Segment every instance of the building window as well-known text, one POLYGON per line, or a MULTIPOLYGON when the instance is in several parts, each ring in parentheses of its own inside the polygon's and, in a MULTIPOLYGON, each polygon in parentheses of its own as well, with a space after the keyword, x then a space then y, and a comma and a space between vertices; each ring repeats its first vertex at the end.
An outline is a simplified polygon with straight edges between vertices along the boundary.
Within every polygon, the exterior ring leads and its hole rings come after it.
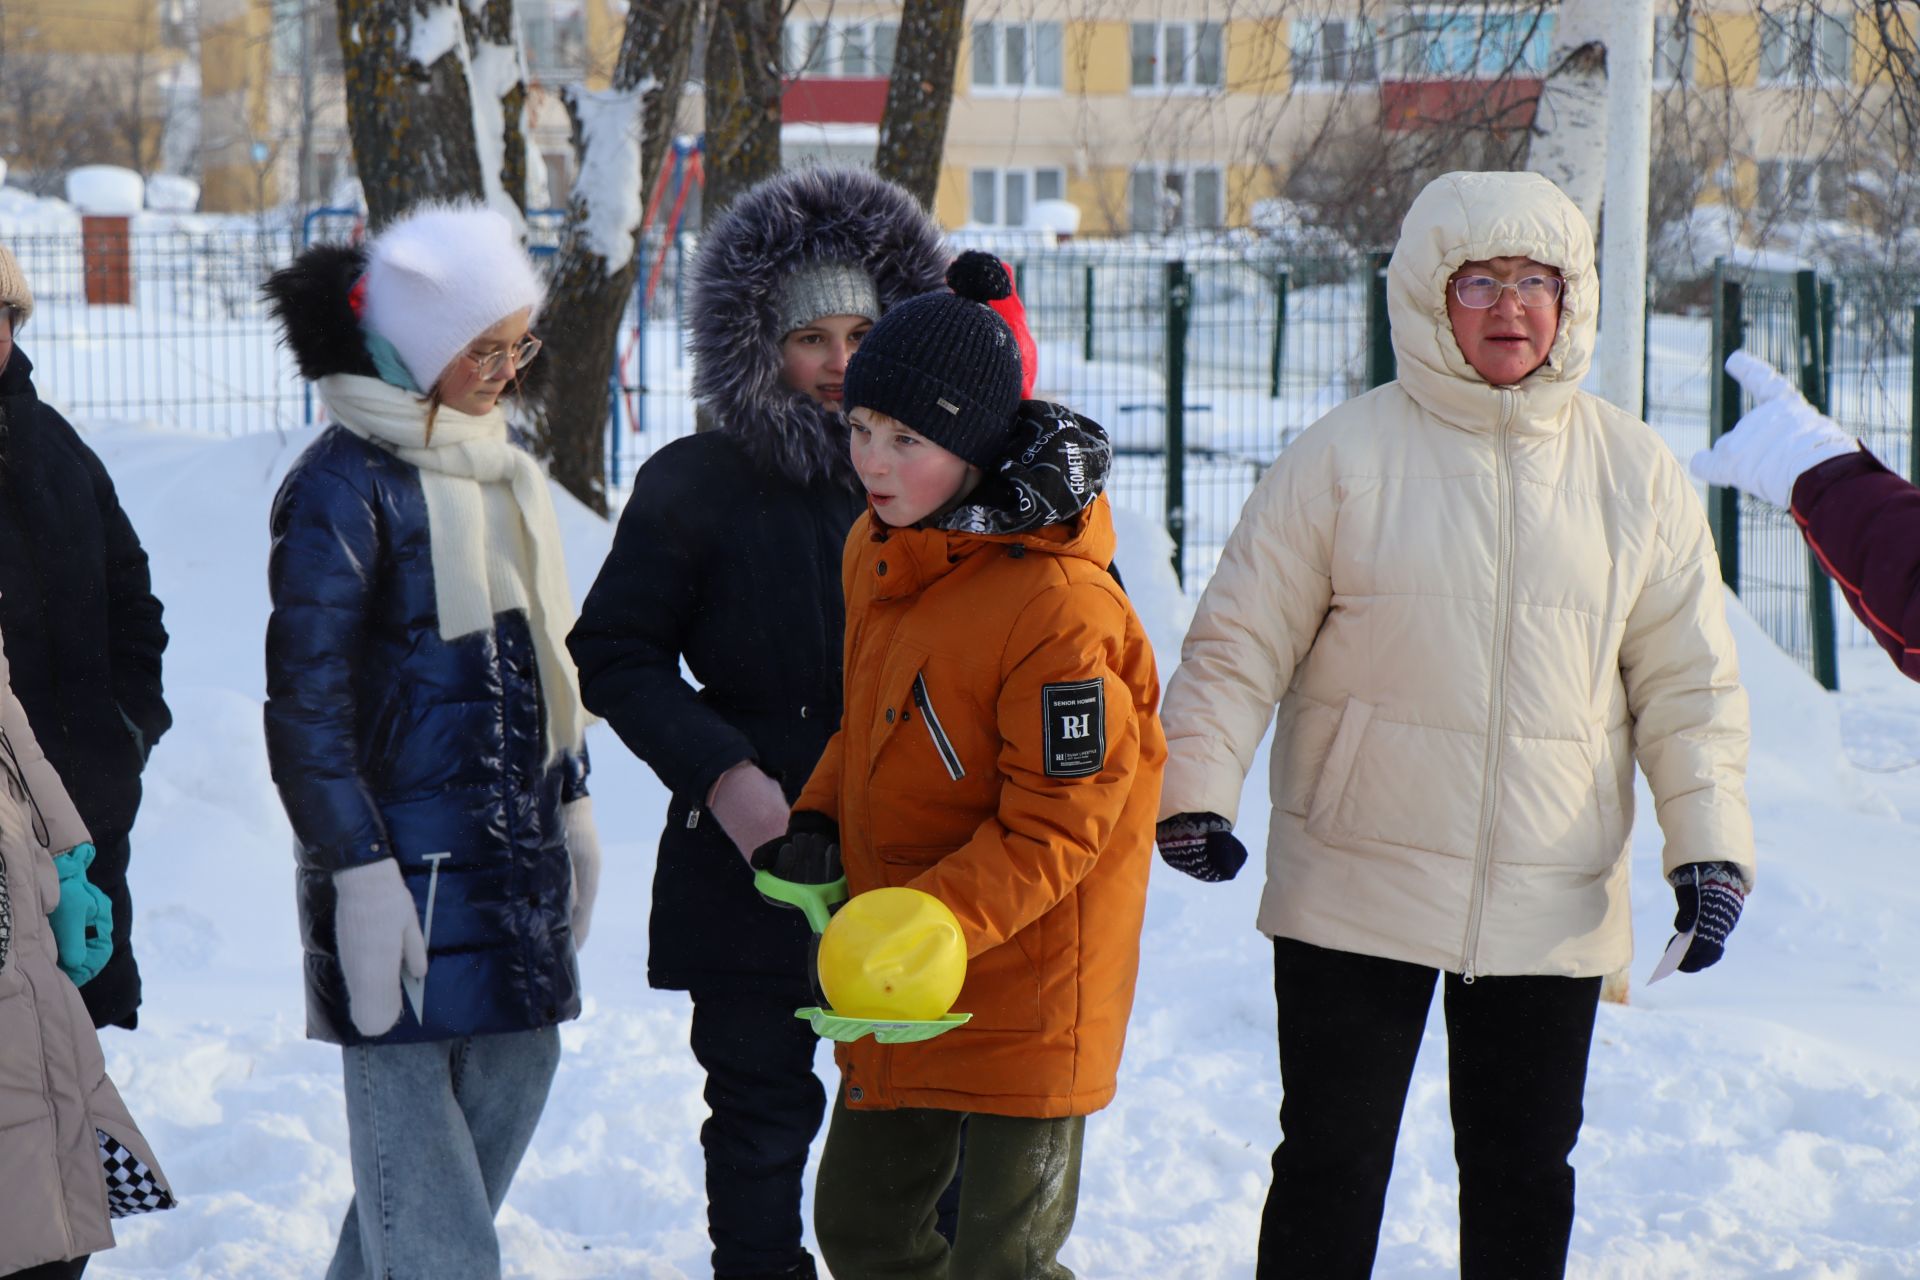
POLYGON ((1683 16, 1657 16, 1655 20, 1654 81, 1660 84, 1687 84, 1692 82, 1692 32, 1690 18, 1683 16))
POLYGON ((1816 12, 1788 14, 1762 13, 1761 20, 1760 80, 1773 83, 1847 82, 1851 80, 1852 35, 1846 16, 1816 12))
POLYGON ((1130 46, 1131 84, 1137 90, 1210 90, 1224 88, 1225 66, 1222 25, 1214 22, 1138 22, 1131 24, 1130 46))
POLYGON ((1758 161, 1758 204, 1764 209, 1773 210, 1795 219, 1812 218, 1843 219, 1847 215, 1850 194, 1846 166, 1838 162, 1788 159, 1758 161))
POLYGON ((1399 75, 1411 79, 1482 79, 1506 76, 1543 77, 1551 47, 1555 14, 1531 9, 1462 11, 1458 6, 1444 9, 1413 9, 1400 14, 1392 29, 1393 63, 1399 75))
POLYGON ((1362 20, 1333 19, 1321 21, 1302 20, 1293 25, 1292 67, 1294 84, 1337 86, 1353 83, 1372 83, 1378 78, 1375 44, 1371 24, 1362 20))
POLYGON ((1056 22, 981 22, 972 26, 972 85, 975 90, 1060 90, 1063 85, 1062 25, 1056 22))
POLYGON ((1141 168, 1134 170, 1129 179, 1129 217, 1132 231, 1143 233, 1165 233, 1183 230, 1214 230, 1225 224, 1224 185, 1220 169, 1211 167, 1183 168, 1141 168))
POLYGON ((527 70, 534 78, 549 82, 576 82, 586 73, 586 15, 583 7, 558 0, 523 0, 517 7, 523 38, 527 70))
POLYGON ((892 74, 899 24, 888 22, 831 21, 790 22, 783 25, 783 62, 787 78, 885 78, 892 74))
POLYGON ((1021 228, 1026 225, 1032 202, 1064 198, 1065 186, 1064 170, 1056 167, 1031 169, 973 169, 970 182, 971 198, 970 221, 977 225, 1021 228))

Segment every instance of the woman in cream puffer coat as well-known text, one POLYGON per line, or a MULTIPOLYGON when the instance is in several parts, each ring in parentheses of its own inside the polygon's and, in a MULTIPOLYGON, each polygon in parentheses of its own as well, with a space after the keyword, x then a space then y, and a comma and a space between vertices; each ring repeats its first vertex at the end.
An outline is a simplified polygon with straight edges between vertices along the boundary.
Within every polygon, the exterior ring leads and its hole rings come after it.
POLYGON ((1466 1280, 1562 1275, 1574 1207, 1571 1166, 1600 979, 1630 960, 1627 853, 1636 758, 1649 780, 1666 840, 1664 865, 1699 918, 1689 970, 1713 962, 1752 879, 1752 835, 1744 784, 1749 725, 1705 515, 1682 466, 1649 427, 1577 387, 1593 355, 1597 305, 1591 228, 1565 195, 1537 174, 1454 173, 1432 182, 1411 205, 1387 275, 1398 380, 1337 407, 1284 452, 1250 498, 1188 633, 1162 712, 1170 748, 1161 808, 1162 854, 1202 878, 1224 878, 1242 783, 1277 707, 1262 931, 1275 938, 1284 1135, 1262 1226, 1260 1276, 1365 1277, 1371 1269, 1401 1110, 1437 976, 1443 973, 1466 1280))
POLYGON ((89 842, 89 835, 52 765, 47 761, 10 686, 4 652, 0 650, 0 1276, 64 1277, 81 1275, 89 1255, 114 1247, 110 1218, 136 1210, 169 1207, 173 1201, 150 1150, 106 1073, 101 1047, 80 991, 59 967, 49 915, 59 900, 60 886, 53 856, 89 842), (106 1160, 111 1158, 122 1195, 110 1200, 106 1160))

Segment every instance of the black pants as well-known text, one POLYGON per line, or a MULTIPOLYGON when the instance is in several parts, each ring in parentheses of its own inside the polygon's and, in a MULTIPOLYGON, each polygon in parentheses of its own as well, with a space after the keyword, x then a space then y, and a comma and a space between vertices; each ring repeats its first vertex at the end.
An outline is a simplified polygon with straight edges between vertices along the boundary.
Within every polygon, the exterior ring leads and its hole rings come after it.
MULTIPOLYGON (((1262 1218, 1258 1279, 1363 1280, 1371 1274, 1401 1116, 1436 979, 1434 969, 1277 939, 1274 945, 1284 1136, 1273 1157, 1273 1181, 1262 1218)), ((1558 1280, 1564 1273, 1574 1209, 1574 1173, 1567 1161, 1580 1132, 1585 1078, 1601 978, 1480 977, 1471 985, 1448 973, 1444 993, 1449 1059, 1449 1086, 1460 1190, 1462 1280, 1558 1280)))
MULTIPOLYGON (((825 1092, 813 1069, 816 1038, 807 1024, 793 1016, 798 1003, 793 993, 770 994, 732 989, 695 989, 690 1046, 708 1078, 704 1096, 712 1115, 702 1126, 713 1271, 720 1278, 809 1274, 813 1261, 803 1247, 801 1205, 806 1159, 824 1116, 825 1092)), ((959 1208, 960 1179, 957 1173, 939 1200, 936 1229, 950 1244, 954 1239, 959 1208)))
POLYGON ((80 1280, 87 1266, 88 1256, 83 1256, 74 1260, 47 1263, 9 1274, 4 1280, 80 1280))
POLYGON ((735 990, 695 990, 690 1045, 707 1078, 704 1096, 712 1114, 702 1127, 713 1270, 716 1277, 780 1276, 795 1272, 810 1274, 811 1258, 802 1245, 802 1190, 807 1154, 824 1118, 825 1092, 813 1069, 816 1038, 806 1023, 793 1017, 796 1002, 790 993, 769 994, 735 990))

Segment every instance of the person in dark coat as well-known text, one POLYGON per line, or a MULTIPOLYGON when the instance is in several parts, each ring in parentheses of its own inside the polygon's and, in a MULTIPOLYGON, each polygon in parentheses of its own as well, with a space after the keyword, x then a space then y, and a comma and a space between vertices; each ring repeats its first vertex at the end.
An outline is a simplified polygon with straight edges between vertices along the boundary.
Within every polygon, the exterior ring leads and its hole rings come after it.
POLYGON ((1736 488, 1787 508, 1826 570, 1840 586, 1850 607, 1906 676, 1920 682, 1920 488, 1891 472, 1853 436, 1817 410, 1771 366, 1744 351, 1729 356, 1726 368, 1755 398, 1757 404, 1709 449, 1698 452, 1691 463, 1694 474, 1710 484, 1736 488))
POLYGON ((168 638, 150 581, 148 559, 101 462, 61 415, 38 399, 27 354, 13 343, 33 311, 33 296, 12 255, 0 245, 0 624, 17 694, 94 839, 97 853, 86 877, 111 900, 112 958, 80 988, 94 1026, 135 1027, 143 989, 131 941, 133 906, 127 881, 131 832, 141 798, 141 775, 151 749, 172 724, 162 689, 162 657, 168 638))
POLYGON ((290 469, 273 504, 265 718, 270 766, 295 835, 310 1037, 343 1045, 354 1187, 328 1279, 486 1280, 502 1268, 493 1221, 544 1107, 559 1055, 558 1024, 581 1012, 576 950, 586 938, 601 856, 586 792, 585 713, 563 641, 574 616, 546 474, 511 435, 499 403, 540 348, 529 329, 544 294, 535 269, 504 217, 476 205, 425 205, 394 221, 364 249, 317 245, 270 279, 265 289, 299 364, 334 420, 290 469))
POLYGON ((818 167, 781 174, 744 193, 703 239, 691 296, 694 393, 719 428, 665 445, 639 470, 607 558, 569 641, 586 701, 673 793, 655 869, 648 975, 653 987, 689 991, 693 1002, 692 1050, 706 1072, 709 1119, 702 1128, 715 1276, 813 1277, 815 1263, 802 1244, 801 1197, 806 1154, 824 1116, 824 1090, 813 1072, 815 1036, 792 1012, 809 998, 807 926, 797 913, 766 904, 754 890, 746 856, 786 829, 789 808, 836 726, 841 701, 842 603, 840 568, 846 533, 863 506, 839 401, 847 357, 883 309, 940 285, 948 256, 937 228, 907 193, 864 170, 818 167))

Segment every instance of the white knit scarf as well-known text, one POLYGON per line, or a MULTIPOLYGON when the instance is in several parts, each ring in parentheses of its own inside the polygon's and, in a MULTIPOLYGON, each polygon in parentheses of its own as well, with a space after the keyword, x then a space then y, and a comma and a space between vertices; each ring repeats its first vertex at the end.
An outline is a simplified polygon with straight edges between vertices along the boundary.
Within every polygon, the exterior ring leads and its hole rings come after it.
POLYGON ((509 441, 505 416, 498 408, 476 417, 442 406, 435 415, 430 442, 427 437, 427 404, 416 395, 375 378, 334 374, 317 381, 318 390, 334 421, 419 469, 427 507, 437 615, 441 637, 448 641, 493 628, 496 613, 527 608, 546 708, 548 761, 581 749, 588 719, 564 641, 575 619, 560 535, 546 476, 534 457, 509 441))

